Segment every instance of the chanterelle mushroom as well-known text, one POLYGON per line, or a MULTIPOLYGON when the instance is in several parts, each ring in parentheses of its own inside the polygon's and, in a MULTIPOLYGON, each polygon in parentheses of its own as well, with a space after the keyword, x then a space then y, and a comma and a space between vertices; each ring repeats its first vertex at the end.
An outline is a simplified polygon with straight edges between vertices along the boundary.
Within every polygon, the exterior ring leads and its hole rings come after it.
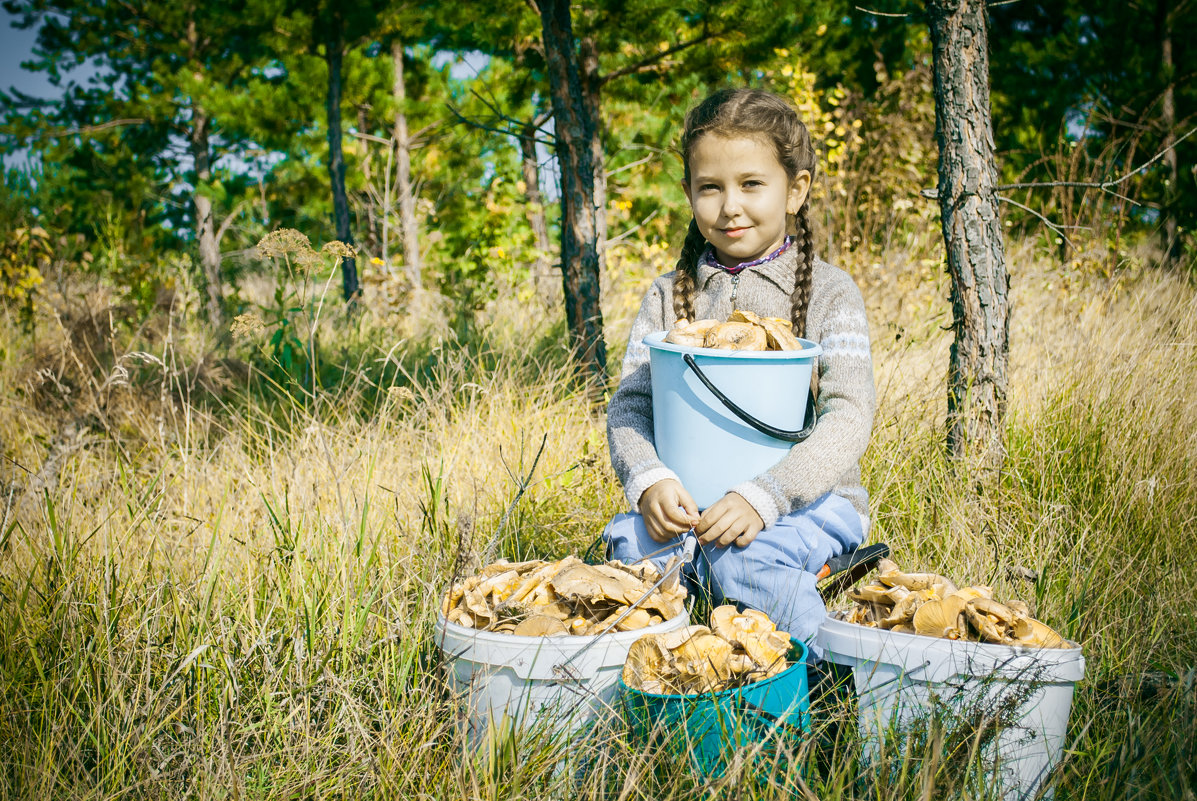
POLYGON ((959 639, 966 635, 961 614, 968 599, 957 593, 946 598, 929 600, 920 606, 913 615, 913 628, 918 634, 951 639, 959 639))
POLYGON ((704 340, 703 346, 709 348, 737 350, 765 350, 767 346, 767 335, 763 328, 750 323, 728 322, 719 325, 709 331, 704 340))

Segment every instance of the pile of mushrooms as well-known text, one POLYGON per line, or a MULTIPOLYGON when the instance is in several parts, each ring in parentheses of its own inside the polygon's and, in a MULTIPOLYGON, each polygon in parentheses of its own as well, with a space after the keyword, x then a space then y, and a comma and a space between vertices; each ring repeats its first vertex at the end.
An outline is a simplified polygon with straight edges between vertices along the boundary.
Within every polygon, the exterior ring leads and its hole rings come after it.
POLYGON ((711 614, 711 626, 694 625, 670 632, 645 635, 633 643, 625 663, 622 676, 624 683, 633 689, 660 694, 688 694, 728 689, 777 675, 788 667, 787 655, 791 647, 790 634, 779 631, 767 615, 755 610, 738 611, 734 605, 716 607, 711 614))
MULTIPOLYGON (((441 612, 449 622, 475 629, 526 636, 587 635, 602 633, 648 591, 661 575, 651 563, 629 566, 617 561, 589 566, 576 557, 570 556, 555 562, 536 560, 514 563, 504 559, 485 567, 477 574, 452 585, 443 599, 441 612)), ((680 615, 684 609, 685 590, 677 580, 675 575, 614 626, 613 631, 629 631, 660 623, 680 615)))
POLYGON ((1069 645, 1057 632, 1033 617, 1029 607, 1024 601, 1012 600, 1002 603, 993 599, 993 589, 983 584, 959 588, 949 579, 934 573, 904 573, 893 560, 881 559, 878 564, 878 582, 849 591, 849 596, 857 603, 844 618, 848 622, 900 632, 957 640, 970 640, 1004 645, 1043 648, 1063 648, 1069 645))
POLYGON ((763 318, 750 311, 735 310, 726 322, 710 319, 689 322, 680 318, 663 341, 684 346, 734 350, 800 350, 802 345, 792 332, 791 322, 780 318, 763 318))

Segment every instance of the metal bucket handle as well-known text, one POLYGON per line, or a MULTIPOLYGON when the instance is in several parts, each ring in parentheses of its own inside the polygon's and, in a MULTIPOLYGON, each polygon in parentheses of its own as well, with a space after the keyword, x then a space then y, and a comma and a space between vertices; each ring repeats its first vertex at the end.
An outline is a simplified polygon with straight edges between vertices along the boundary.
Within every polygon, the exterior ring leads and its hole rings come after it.
POLYGON ((798 430, 779 429, 759 420, 737 405, 713 384, 711 380, 701 371, 692 355, 687 353, 682 355, 685 362, 703 384, 725 407, 742 421, 763 434, 784 441, 795 443, 804 441, 813 431, 816 421, 814 391, 809 392, 803 428, 798 430))

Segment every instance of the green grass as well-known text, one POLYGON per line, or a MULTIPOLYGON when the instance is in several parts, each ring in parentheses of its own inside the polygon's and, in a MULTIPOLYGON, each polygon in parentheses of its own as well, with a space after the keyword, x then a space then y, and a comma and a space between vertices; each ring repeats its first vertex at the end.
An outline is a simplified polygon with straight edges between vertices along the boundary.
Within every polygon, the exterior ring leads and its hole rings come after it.
MULTIPOLYGON (((822 708, 816 734, 773 759, 703 784, 677 758, 636 747, 618 725, 564 746, 536 731, 467 750, 457 725, 463 712, 447 693, 432 631, 438 595, 452 574, 490 556, 581 554, 623 502, 607 461, 604 425, 572 384, 555 327, 538 315, 503 312, 469 344, 414 333, 404 340, 367 314, 321 343, 349 366, 310 403, 261 390, 261 372, 234 370, 204 391, 196 378, 204 337, 135 341, 110 333, 111 353, 145 348, 168 366, 135 372, 127 385, 102 386, 113 360, 75 369, 70 399, 36 375, 51 362, 45 336, 35 344, 10 324, 3 329, 4 442, 0 589, 0 799, 353 798, 737 798, 904 799, 977 797, 985 785, 983 757, 956 728, 934 726, 864 762, 846 706, 822 708)), ((999 596, 1022 597, 1049 623, 1083 645, 1088 665, 1074 700, 1066 757, 1055 780, 1057 799, 1191 799, 1197 782, 1197 464, 1197 294, 1184 282, 1146 273, 1080 287, 1105 306, 1078 319, 1066 298, 1048 302, 1029 288, 1016 315, 1007 462, 999 480, 981 487, 943 455, 941 421, 944 333, 911 302, 908 319, 889 319, 883 292, 866 290, 876 331, 899 322, 907 333, 899 342, 878 334, 874 351, 882 402, 864 476, 874 500, 874 538, 890 543, 902 564, 994 585, 999 596), (1104 344, 1121 342, 1117 360, 1104 344)), ((626 326, 626 308, 608 316, 626 326)))

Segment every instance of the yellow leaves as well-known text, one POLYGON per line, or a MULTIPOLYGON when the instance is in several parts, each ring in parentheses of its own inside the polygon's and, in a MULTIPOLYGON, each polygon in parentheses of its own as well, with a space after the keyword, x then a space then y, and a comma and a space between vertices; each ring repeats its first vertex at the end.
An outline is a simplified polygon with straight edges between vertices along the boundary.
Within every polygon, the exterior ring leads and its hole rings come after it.
POLYGON ((25 300, 44 282, 40 268, 48 267, 54 256, 54 251, 50 236, 47 231, 39 226, 16 228, 0 244, 0 297, 15 301, 25 300))
POLYGON ((816 30, 816 36, 820 37, 826 34, 828 27, 826 24, 820 24, 816 30))

